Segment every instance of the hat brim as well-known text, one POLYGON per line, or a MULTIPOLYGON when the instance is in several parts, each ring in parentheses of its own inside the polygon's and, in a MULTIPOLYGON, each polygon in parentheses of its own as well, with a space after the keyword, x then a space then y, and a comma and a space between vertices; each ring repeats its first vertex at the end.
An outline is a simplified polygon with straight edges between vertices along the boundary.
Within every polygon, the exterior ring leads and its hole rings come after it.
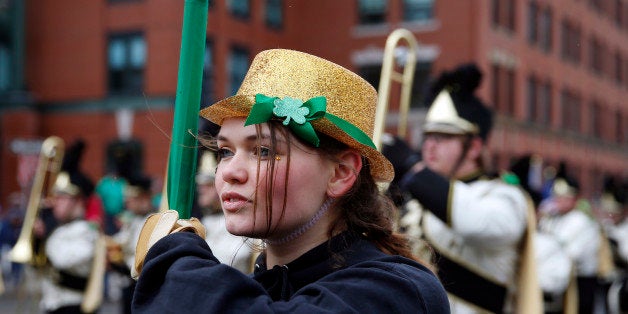
MULTIPOLYGON (((382 182, 390 182, 394 177, 394 171, 392 165, 385 156, 375 149, 358 142, 330 121, 324 118, 312 121, 312 127, 317 131, 332 137, 358 151, 369 160, 372 175, 375 181, 382 182)), ((200 111, 200 115, 204 118, 218 125, 222 125, 224 120, 228 118, 247 118, 251 108, 255 101, 255 95, 235 95, 224 99, 200 111)))
POLYGON ((423 127, 423 133, 439 133, 457 135, 474 134, 478 133, 471 130, 466 130, 457 126, 449 124, 443 123, 437 123, 439 122, 434 123, 426 122, 423 127))

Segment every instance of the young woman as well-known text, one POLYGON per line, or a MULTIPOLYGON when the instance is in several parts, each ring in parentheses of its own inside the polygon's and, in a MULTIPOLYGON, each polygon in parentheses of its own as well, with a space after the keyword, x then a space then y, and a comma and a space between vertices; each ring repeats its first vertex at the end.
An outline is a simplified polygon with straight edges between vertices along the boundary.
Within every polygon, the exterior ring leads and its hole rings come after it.
POLYGON ((139 276, 132 309, 138 313, 171 312, 196 313, 221 312, 278 312, 301 313, 329 312, 416 313, 449 313, 449 307, 445 291, 435 275, 425 266, 413 259, 406 239, 393 232, 393 206, 378 190, 377 181, 389 182, 394 175, 391 164, 376 149, 371 139, 377 95, 375 90, 357 75, 333 63, 305 53, 279 49, 261 52, 254 60, 238 93, 201 111, 201 115, 222 127, 213 143, 220 157, 216 174, 216 187, 219 193, 228 231, 236 235, 262 239, 265 245, 253 274, 248 275, 218 262, 204 240, 202 226, 195 220, 176 220, 177 212, 170 211, 148 218, 138 244, 136 265, 139 276))

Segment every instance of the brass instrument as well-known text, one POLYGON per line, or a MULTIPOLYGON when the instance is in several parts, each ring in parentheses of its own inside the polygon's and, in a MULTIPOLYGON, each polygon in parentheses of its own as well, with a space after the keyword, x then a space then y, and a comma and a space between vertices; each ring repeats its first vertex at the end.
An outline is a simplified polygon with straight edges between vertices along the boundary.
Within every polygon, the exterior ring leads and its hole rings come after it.
POLYGON ((107 263, 107 251, 106 236, 101 234, 95 244, 94 253, 91 270, 81 305, 81 310, 85 313, 91 313, 97 310, 102 305, 104 290, 104 280, 107 263))
POLYGON ((378 100, 376 112, 373 140, 377 148, 381 151, 382 140, 381 138, 385 128, 385 117, 387 113, 390 93, 391 81, 393 80, 401 84, 399 118, 397 134, 401 136, 406 135, 407 121, 410 101, 410 97, 416 64, 416 52, 418 48, 418 44, 415 38, 411 32, 405 29, 400 28, 395 30, 388 36, 385 47, 382 67, 378 92, 378 100), (402 39, 407 43, 407 51, 405 51, 405 60, 400 64, 403 68, 403 72, 397 72, 394 67, 395 63, 395 54, 398 50, 398 45, 402 39))
POLYGON ((33 183, 24 219, 18 240, 10 252, 10 260, 17 263, 30 263, 37 266, 41 266, 45 261, 45 255, 38 257, 34 256, 33 247, 33 230, 34 224, 37 218, 42 196, 48 196, 55 181, 56 177, 60 170, 64 153, 64 142, 60 137, 52 136, 45 139, 42 144, 38 164, 33 183))

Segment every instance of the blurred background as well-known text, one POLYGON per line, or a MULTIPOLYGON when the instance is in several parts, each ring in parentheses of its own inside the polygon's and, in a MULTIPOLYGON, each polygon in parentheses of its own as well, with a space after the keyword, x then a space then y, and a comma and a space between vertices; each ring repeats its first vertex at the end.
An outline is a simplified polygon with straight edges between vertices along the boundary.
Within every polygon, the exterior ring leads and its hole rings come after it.
MULTIPOLYGON (((495 170, 506 168, 514 158, 527 153, 539 153, 548 164, 565 161, 572 176, 579 179, 584 196, 593 196, 601 191, 605 176, 609 173, 626 177, 628 170, 628 6, 625 0, 348 0, 301 1, 297 0, 210 0, 201 108, 234 94, 256 53, 268 48, 286 48, 304 51, 332 60, 363 76, 377 88, 386 38, 394 29, 402 27, 412 31, 419 43, 409 119, 409 141, 418 146, 422 118, 426 110, 421 98, 431 78, 463 62, 476 62, 485 74, 478 94, 497 112, 497 125, 490 141, 495 170)), ((27 190, 41 142, 47 136, 56 135, 69 142, 81 137, 87 144, 82 169, 95 180, 112 170, 116 154, 130 151, 133 168, 157 178, 164 178, 177 81, 183 2, 168 0, 105 0, 91 1, 69 0, 0 0, 0 203, 6 208, 11 193, 27 190)), ((394 129, 396 104, 394 89, 387 124, 394 129)), ((201 120, 199 127, 202 131, 208 127, 201 120)))

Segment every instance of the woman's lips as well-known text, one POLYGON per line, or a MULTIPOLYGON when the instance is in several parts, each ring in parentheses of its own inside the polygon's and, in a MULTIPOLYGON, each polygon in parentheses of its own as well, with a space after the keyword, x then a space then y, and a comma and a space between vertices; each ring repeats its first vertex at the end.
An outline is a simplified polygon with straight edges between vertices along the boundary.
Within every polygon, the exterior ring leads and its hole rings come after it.
POLYGON ((236 212, 240 210, 250 202, 247 198, 237 193, 233 192, 228 192, 221 195, 222 204, 223 210, 231 212, 236 212))

